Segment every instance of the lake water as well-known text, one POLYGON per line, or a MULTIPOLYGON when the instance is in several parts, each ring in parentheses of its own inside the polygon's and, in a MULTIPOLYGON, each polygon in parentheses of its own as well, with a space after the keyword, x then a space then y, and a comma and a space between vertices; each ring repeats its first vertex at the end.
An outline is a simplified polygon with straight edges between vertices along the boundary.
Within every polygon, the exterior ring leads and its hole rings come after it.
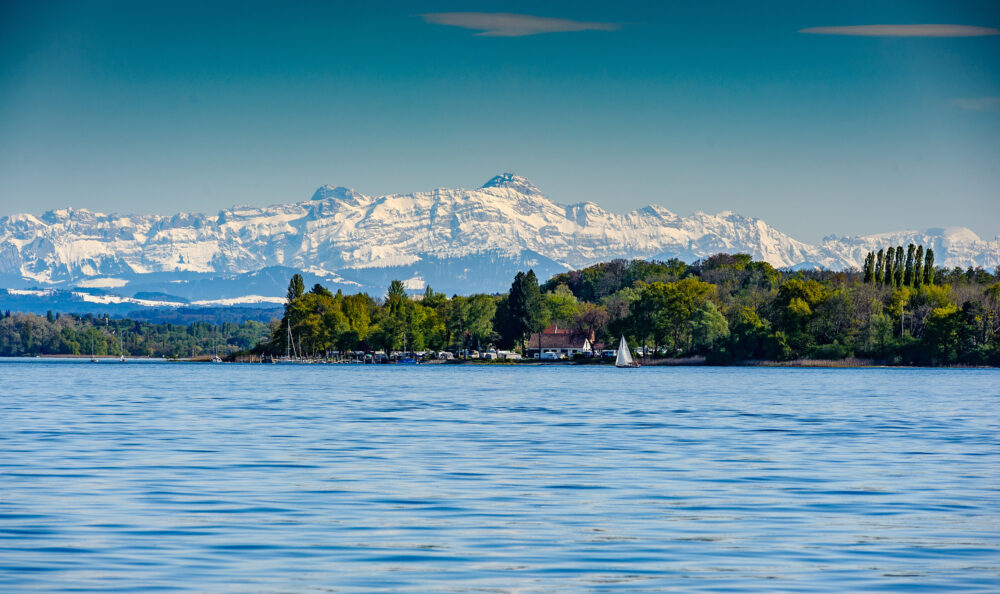
POLYGON ((0 590, 80 590, 521 592, 586 591, 1000 591, 1000 373, 995 370, 683 368, 616 369, 587 367, 361 366, 216 365, 27 360, 0 360, 0 590))

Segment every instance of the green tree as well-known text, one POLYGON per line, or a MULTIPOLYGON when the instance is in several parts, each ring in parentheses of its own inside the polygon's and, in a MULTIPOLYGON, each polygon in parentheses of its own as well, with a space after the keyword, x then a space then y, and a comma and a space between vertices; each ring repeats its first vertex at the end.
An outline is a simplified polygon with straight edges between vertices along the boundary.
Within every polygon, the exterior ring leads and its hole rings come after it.
POLYGON ((521 343, 522 349, 525 348, 525 340, 531 333, 541 331, 545 324, 545 306, 534 271, 530 269, 527 274, 518 272, 509 291, 504 310, 505 318, 501 333, 510 343, 521 343))
POLYGON ((496 313, 496 301, 488 295, 479 294, 471 296, 467 301, 467 308, 465 309, 464 326, 471 340, 475 342, 477 348, 481 349, 483 345, 490 343, 493 332, 493 319, 496 313))
POLYGON ((691 348, 690 331, 690 322, 695 310, 704 304, 716 291, 716 285, 702 281, 692 276, 678 281, 667 283, 656 282, 642 288, 635 306, 633 328, 637 336, 643 338, 651 334, 654 338, 655 346, 661 345, 667 336, 672 335, 672 342, 675 348, 682 349, 691 348))
POLYGON ((914 261, 916 250, 915 244, 910 243, 907 249, 905 265, 905 270, 903 282, 904 286, 913 286, 914 282, 914 261))
POLYGON ((922 340, 923 350, 928 353, 932 364, 947 364, 957 362, 959 350, 961 319, 957 308, 953 303, 945 307, 934 308, 928 319, 922 340))
POLYGON ((863 330, 864 334, 865 351, 869 354, 881 358, 887 355, 893 336, 894 323, 890 316, 880 311, 876 311, 870 318, 868 323, 863 330))
POLYGON ((579 303, 577 299, 565 284, 560 284, 552 291, 543 295, 547 308, 549 321, 557 323, 564 327, 570 326, 580 311, 579 303))
POLYGON ((803 356, 812 349, 816 341, 814 336, 807 329, 819 305, 825 301, 829 294, 822 284, 812 279, 791 278, 785 281, 779 288, 773 303, 779 325, 777 330, 783 333, 780 338, 780 353, 782 357, 803 356))
POLYGON ((433 291, 430 285, 426 285, 421 301, 422 305, 429 308, 436 309, 442 306, 447 300, 446 294, 438 293, 433 291))
POLYGON ((697 352, 707 353, 728 338, 730 333, 727 320, 712 301, 706 301, 693 312, 691 323, 692 346, 697 352))
MULTIPOLYGON (((838 343, 846 347, 851 344, 860 330, 862 322, 858 313, 864 309, 858 302, 857 296, 858 292, 842 287, 826 292, 825 298, 813 308, 815 314, 809 323, 808 331, 819 345, 838 343)), ((825 358, 838 358, 830 356, 825 358)))
POLYGON ((399 280, 392 280, 388 288, 386 298, 386 305, 392 310, 398 308, 408 297, 405 291, 405 286, 403 282, 399 280))
POLYGON ((863 273, 863 283, 869 284, 874 281, 875 267, 875 256, 873 252, 868 252, 864 260, 863 273))
POLYGON ((823 301, 826 297, 827 293, 822 284, 814 280, 809 279, 791 278, 786 281, 779 288, 775 301, 781 306, 787 306, 794 298, 798 298, 802 300, 808 305, 813 306, 823 301))
POLYGON ((723 360, 727 357, 733 361, 741 361, 753 359, 766 359, 777 358, 771 335, 769 322, 761 317, 749 307, 742 307, 737 311, 730 328, 730 337, 727 347, 727 352, 723 354, 723 360))
POLYGON ((327 297, 332 298, 334 297, 333 293, 328 289, 317 283, 310 289, 310 293, 327 297))
POLYGON ((877 254, 876 258, 875 273, 875 284, 879 285, 883 284, 884 276, 884 250, 880 248, 877 254))
POLYGON ((895 262, 895 247, 890 246, 886 251, 884 266, 884 271, 883 286, 894 286, 894 280, 893 282, 894 274, 893 269, 895 262))
POLYGON ((895 252, 895 261, 893 267, 893 283, 897 288, 901 287, 904 275, 904 268, 905 258, 902 246, 897 246, 895 252))
POLYGON ((413 303, 405 292, 405 284, 399 280, 393 280, 388 287, 384 307, 380 314, 377 324, 377 328, 373 333, 373 340, 387 352, 402 348, 405 342, 408 350, 413 344, 414 314, 413 303))
POLYGON ((373 313, 376 308, 373 299, 366 294, 359 294, 344 296, 341 299, 341 308, 347 320, 350 330, 354 332, 357 336, 358 341, 365 339, 369 332, 373 313))
POLYGON ((913 281, 913 287, 919 290, 923 283, 923 269, 924 249, 922 245, 918 245, 914 258, 913 281))
POLYGON ((581 306, 581 310, 574 321, 574 327, 582 331, 595 337, 599 337, 603 335, 607 327, 610 320, 610 316, 606 307, 602 305, 596 305, 584 302, 581 306))
MULTIPOLYGON (((445 342, 449 348, 454 347, 460 349, 465 347, 469 335, 466 325, 466 321, 468 313, 468 298, 458 295, 454 295, 447 303, 444 307, 442 316, 445 328, 445 342)), ((491 319, 491 330, 495 317, 494 313, 494 319, 491 319)))
POLYGON ((925 252, 924 271, 924 275, 923 284, 928 285, 933 285, 935 280, 934 257, 933 249, 929 248, 925 252))
POLYGON ((305 290, 303 277, 299 274, 294 274, 290 280, 287 292, 287 296, 286 309, 304 294, 305 290))
POLYGON ((661 282, 641 285, 634 299, 630 301, 628 319, 623 329, 641 344, 645 344, 651 336, 655 348, 665 344, 668 336, 675 336, 674 344, 675 348, 680 348, 679 339, 681 329, 676 326, 668 309, 669 294, 670 290, 667 283, 661 282))

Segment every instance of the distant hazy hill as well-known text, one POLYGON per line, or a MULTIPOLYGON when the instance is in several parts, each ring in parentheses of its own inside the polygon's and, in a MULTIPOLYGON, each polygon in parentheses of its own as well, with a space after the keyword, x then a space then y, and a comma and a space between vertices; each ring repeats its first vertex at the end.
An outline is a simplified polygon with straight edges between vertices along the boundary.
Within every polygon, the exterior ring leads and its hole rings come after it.
POLYGON ((321 282, 334 290, 383 292, 390 279, 401 278, 415 291, 428 284, 448 294, 506 290, 515 271, 533 266, 541 279, 557 272, 619 257, 696 259, 720 252, 744 252, 780 267, 859 268, 867 250, 913 242, 934 248, 938 265, 994 267, 1000 263, 1000 240, 984 241, 966 228, 929 229, 856 237, 828 237, 819 246, 800 242, 757 219, 729 212, 680 216, 654 205, 623 214, 611 213, 592 203, 563 205, 546 198, 530 181, 512 174, 502 174, 477 189, 448 189, 384 196, 368 196, 343 187, 319 187, 311 200, 265 207, 233 207, 211 217, 193 212, 171 216, 103 214, 74 209, 54 210, 39 216, 21 214, 0 218, 0 286, 16 289, 86 288, 89 301, 113 295, 152 307, 175 306, 180 299, 204 306, 277 304, 283 295, 288 276, 295 271, 307 272, 307 282, 321 282))

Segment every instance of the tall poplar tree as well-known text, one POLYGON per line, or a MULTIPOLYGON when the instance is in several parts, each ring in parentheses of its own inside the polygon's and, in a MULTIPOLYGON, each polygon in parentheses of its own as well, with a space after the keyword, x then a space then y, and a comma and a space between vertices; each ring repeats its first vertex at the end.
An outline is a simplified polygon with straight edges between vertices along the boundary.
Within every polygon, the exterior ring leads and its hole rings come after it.
POLYGON ((875 283, 878 285, 882 285, 884 276, 884 249, 880 249, 877 253, 876 257, 875 276, 875 283))
POLYGON ((865 259, 864 264, 864 271, 863 282, 867 284, 873 282, 874 278, 874 263, 875 257, 873 252, 868 252, 865 259))
POLYGON ((924 249, 922 245, 917 247, 914 260, 913 282, 913 286, 918 289, 923 285, 923 267, 924 249))
POLYGON ((934 285, 934 256, 932 248, 928 248, 925 253, 924 270, 924 285, 934 285))
POLYGON ((914 272, 914 260, 916 249, 915 244, 912 243, 908 244, 905 267, 905 272, 903 282, 904 286, 913 286, 914 272))
POLYGON ((886 252, 884 266, 884 277, 883 284, 886 286, 893 286, 893 271, 895 251, 894 247, 890 246, 886 252))
POLYGON ((902 286, 904 267, 905 259, 902 246, 897 246, 895 253, 895 260, 893 268, 893 284, 898 288, 902 286))

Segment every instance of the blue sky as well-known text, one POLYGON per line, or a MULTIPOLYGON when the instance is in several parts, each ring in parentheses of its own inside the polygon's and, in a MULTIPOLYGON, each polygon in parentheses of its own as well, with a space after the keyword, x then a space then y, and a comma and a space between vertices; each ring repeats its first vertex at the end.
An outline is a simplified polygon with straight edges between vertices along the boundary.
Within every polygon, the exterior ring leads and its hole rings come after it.
POLYGON ((947 225, 963 225, 990 239, 1000 232, 1000 41, 1000 5, 996 2, 883 2, 459 2, 279 3, 123 2, 0 3, 0 216, 69 206, 119 212, 213 211, 235 204, 266 204, 306 199, 321 184, 347 185, 366 193, 404 192, 442 187, 475 187, 500 171, 516 171, 559 202, 592 201, 619 213, 654 202, 681 214, 730 210, 762 218, 797 238, 812 242, 829 233, 852 234, 947 225), (970 29, 841 29, 799 32, 809 28, 957 24, 970 29))

